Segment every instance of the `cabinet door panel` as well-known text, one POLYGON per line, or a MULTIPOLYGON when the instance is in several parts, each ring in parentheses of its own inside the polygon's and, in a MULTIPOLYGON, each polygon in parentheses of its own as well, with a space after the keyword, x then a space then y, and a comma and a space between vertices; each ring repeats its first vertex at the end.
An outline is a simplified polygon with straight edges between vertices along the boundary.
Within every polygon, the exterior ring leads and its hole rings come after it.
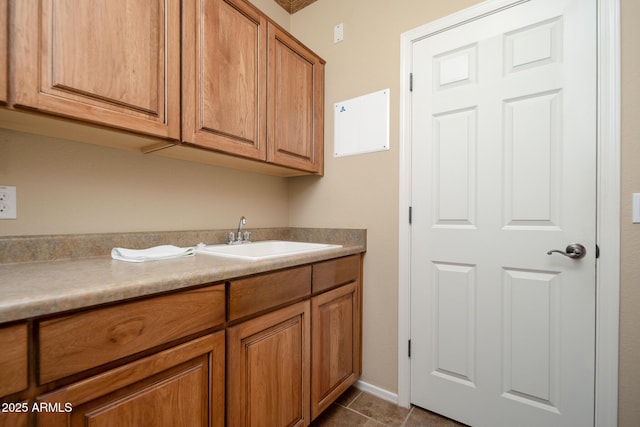
POLYGON ((268 161, 276 164, 300 169, 321 174, 323 170, 323 154, 324 63, 315 55, 287 33, 270 23, 268 27, 269 58, 268 75, 269 94, 268 107, 268 161))
POLYGON ((228 398, 227 402, 228 426, 267 426, 280 427, 309 425, 310 333, 309 301, 304 301, 240 324, 227 330, 227 381, 228 398))
POLYGON ((89 2, 81 0, 23 0, 16 2, 14 39, 16 75, 15 86, 16 104, 79 119, 173 139, 179 139, 180 41, 180 19, 179 0, 98 0, 89 2))
POLYGON ((29 427, 29 415, 28 411, 32 410, 29 401, 22 401, 18 403, 21 405, 25 405, 27 409, 25 412, 14 412, 0 413, 0 427, 29 427))
POLYGON ((183 43, 183 142, 256 159, 266 160, 266 18, 246 2, 234 0, 209 0, 196 2, 186 2, 184 10, 183 43))
POLYGON ((150 425, 163 427, 184 426, 224 426, 224 371, 225 355, 224 331, 213 335, 206 336, 66 387, 37 399, 36 404, 44 409, 38 415, 38 426, 61 426, 145 426, 150 425))
POLYGON ((312 368, 311 414, 314 419, 357 380, 361 371, 361 345, 360 340, 361 332, 359 293, 359 282, 353 282, 349 284, 312 298, 311 308, 313 321, 312 328, 312 349, 313 353, 312 368))
MULTIPOLYGON (((26 389, 28 385, 28 331, 26 323, 7 327, 0 328, 0 397, 26 389)), ((0 413, 0 416, 5 415, 0 413)))

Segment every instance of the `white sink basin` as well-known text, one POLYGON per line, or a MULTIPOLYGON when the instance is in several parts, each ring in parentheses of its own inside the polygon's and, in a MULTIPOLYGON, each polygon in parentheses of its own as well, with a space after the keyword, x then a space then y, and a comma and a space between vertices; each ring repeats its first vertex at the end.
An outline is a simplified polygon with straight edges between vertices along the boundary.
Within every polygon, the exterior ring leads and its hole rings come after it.
POLYGON ((261 241, 232 245, 212 245, 200 247, 195 250, 198 253, 253 260, 259 260, 311 252, 328 249, 341 248, 341 245, 287 241, 273 241, 261 241))

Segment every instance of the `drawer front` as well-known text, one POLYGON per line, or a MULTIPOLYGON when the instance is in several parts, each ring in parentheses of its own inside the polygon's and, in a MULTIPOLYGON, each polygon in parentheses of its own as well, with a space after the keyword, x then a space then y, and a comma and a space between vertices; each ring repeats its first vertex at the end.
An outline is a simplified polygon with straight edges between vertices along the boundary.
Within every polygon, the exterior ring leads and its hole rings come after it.
POLYGON ((26 389, 28 385, 28 335, 26 323, 12 326, 0 328, 0 370, 2 379, 0 382, 0 397, 26 389))
POLYGON ((311 287, 311 265, 270 273, 231 282, 229 290, 229 320, 231 321, 257 313, 310 295, 311 287))
POLYGON ((330 288, 357 280, 360 275, 360 255, 353 255, 351 256, 335 259, 319 263, 313 266, 313 280, 312 291, 314 294, 330 288))
POLYGON ((113 361, 162 344, 225 323, 225 291, 224 284, 215 286, 118 305, 41 322, 39 326, 40 366, 40 383, 42 384, 113 361))

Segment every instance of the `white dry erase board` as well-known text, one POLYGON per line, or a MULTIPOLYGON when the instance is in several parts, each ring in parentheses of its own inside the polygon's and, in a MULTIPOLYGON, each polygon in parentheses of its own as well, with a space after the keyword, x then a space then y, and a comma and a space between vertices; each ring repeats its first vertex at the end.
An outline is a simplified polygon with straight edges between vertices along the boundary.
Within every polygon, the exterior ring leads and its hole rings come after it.
POLYGON ((389 150, 389 96, 390 88, 337 103, 334 106, 334 120, 335 124, 334 135, 334 157, 341 157, 378 151, 389 150))

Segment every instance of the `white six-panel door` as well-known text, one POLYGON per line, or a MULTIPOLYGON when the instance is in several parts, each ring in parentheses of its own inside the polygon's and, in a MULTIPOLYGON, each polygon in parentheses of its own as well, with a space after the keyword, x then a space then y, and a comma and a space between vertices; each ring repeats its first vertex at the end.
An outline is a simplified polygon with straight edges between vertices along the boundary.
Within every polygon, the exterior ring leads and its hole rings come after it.
POLYGON ((594 0, 531 0, 415 42, 412 53, 413 87, 411 105, 411 202, 413 209, 411 244, 411 402, 476 427, 519 426, 593 426, 594 409, 596 217, 596 6, 594 0), (586 246, 587 255, 576 260, 548 250, 562 250, 574 242, 586 246))

